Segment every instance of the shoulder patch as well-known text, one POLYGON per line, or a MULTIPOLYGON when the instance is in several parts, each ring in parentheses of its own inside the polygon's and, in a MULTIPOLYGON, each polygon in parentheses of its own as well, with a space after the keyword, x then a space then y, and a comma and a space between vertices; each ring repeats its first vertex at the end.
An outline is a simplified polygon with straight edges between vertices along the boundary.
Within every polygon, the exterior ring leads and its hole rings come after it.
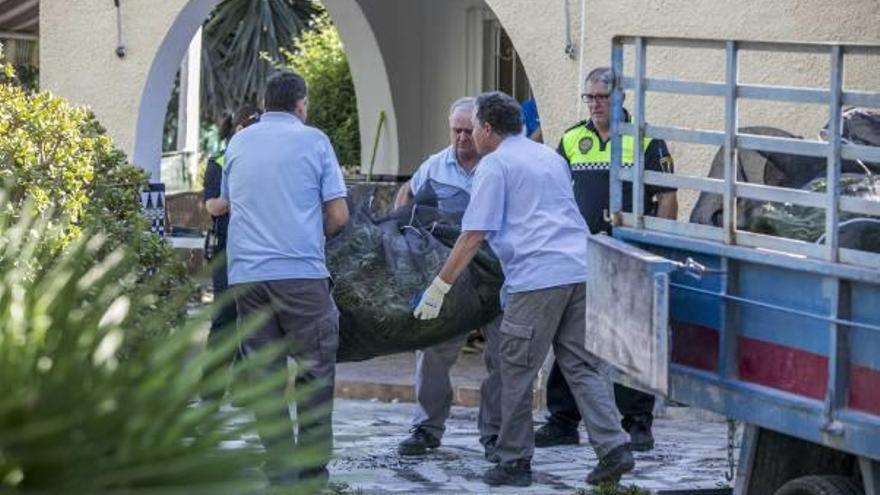
POLYGON ((593 145, 593 141, 589 135, 585 136, 579 140, 578 145, 579 150, 583 155, 589 152, 593 145))

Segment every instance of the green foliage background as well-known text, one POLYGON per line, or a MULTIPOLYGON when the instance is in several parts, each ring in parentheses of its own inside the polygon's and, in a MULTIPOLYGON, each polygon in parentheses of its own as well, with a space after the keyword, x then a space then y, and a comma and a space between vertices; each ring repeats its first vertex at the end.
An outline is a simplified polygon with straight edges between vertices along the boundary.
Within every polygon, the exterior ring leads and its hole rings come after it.
MULTIPOLYGON (((58 228, 42 240, 41 249, 52 256, 88 231, 104 234, 108 238, 103 249, 110 251, 124 245, 133 251, 143 272, 134 286, 148 286, 166 297, 187 297, 193 289, 183 265, 162 239, 149 233, 149 221, 141 214, 140 193, 148 182, 144 172, 128 164, 125 155, 116 148, 89 110, 71 105, 63 99, 46 92, 30 93, 14 83, 14 71, 6 65, 0 83, 0 185, 6 184, 9 198, 3 207, 14 216, 21 212, 26 201, 32 202, 34 208, 47 215, 58 228)), ((147 337, 161 334, 184 317, 181 310, 157 301, 145 309, 144 318, 152 322, 147 337)))
POLYGON ((343 45, 338 32, 332 23, 328 14, 324 13, 313 19, 309 29, 302 32, 296 40, 293 50, 281 49, 283 59, 280 66, 302 75, 306 81, 309 89, 309 123, 327 133, 333 144, 339 160, 348 174, 357 173, 361 161, 357 103, 353 81, 343 45))
MULTIPOLYGON (((0 189, 0 368, 3 386, 0 396, 0 494, 229 494, 254 493, 265 485, 258 466, 267 458, 288 468, 315 463, 307 449, 277 459, 254 443, 230 447, 261 430, 281 430, 287 423, 253 422, 248 411, 263 408, 276 409, 285 405, 291 396, 274 391, 288 380, 285 371, 260 375, 260 381, 236 388, 220 402, 193 400, 202 392, 220 395, 232 380, 254 376, 280 351, 269 347, 232 366, 224 366, 242 334, 229 331, 226 340, 206 352, 198 353, 195 347, 197 329, 208 318, 204 313, 160 339, 136 340, 152 327, 154 321, 140 317, 164 294, 137 282, 142 273, 141 262, 125 245, 108 251, 108 237, 86 233, 54 253, 44 251, 45 239, 57 239, 64 228, 46 212, 40 213, 29 203, 12 213, 5 190, 0 189), (242 409, 228 406, 234 400, 242 409)), ((185 301, 176 298, 164 303, 181 309, 185 301)))
POLYGON ((253 441, 257 433, 290 430, 288 421, 253 420, 250 410, 277 410, 293 398, 276 390, 288 382, 286 370, 266 374, 265 369, 285 349, 268 347, 229 366, 230 356, 238 342, 259 325, 259 320, 247 322, 206 352, 198 352, 197 332, 209 318, 204 312, 181 325, 189 290, 181 265, 159 237, 146 233, 147 221, 140 213, 139 193, 147 178, 128 164, 89 113, 47 93, 27 94, 15 84, 15 74, 0 56, 0 171, 6 186, 0 185, 0 472, 0 494, 170 494, 315 493, 314 485, 267 490, 259 468, 265 461, 284 469, 309 468, 320 462, 308 445, 283 457, 263 450, 253 441), (234 387, 223 397, 230 382, 256 378, 248 387, 234 387), (209 401, 194 400, 200 395, 223 398, 209 401))

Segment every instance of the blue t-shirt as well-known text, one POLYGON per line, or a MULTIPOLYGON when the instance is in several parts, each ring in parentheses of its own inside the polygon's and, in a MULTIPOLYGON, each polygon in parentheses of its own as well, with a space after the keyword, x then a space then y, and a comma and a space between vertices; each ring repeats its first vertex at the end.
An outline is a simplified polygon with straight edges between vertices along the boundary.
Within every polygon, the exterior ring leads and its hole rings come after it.
POLYGON ((584 282, 587 276, 586 249, 589 232, 574 200, 569 168, 564 160, 551 149, 522 136, 512 136, 505 139, 495 151, 483 157, 476 171, 470 202, 463 219, 462 231, 487 231, 487 240, 500 261, 505 275, 505 285, 501 294, 514 293, 584 282))
POLYGON ((228 278, 230 284, 289 279, 319 279, 329 277, 324 255, 323 203, 347 196, 342 172, 328 137, 321 131, 305 125, 294 115, 281 112, 269 112, 262 115, 260 122, 236 133, 226 151, 221 195, 230 202, 230 221, 227 245, 228 278))
POLYGON ((535 98, 531 97, 521 103, 521 112, 524 125, 524 130, 526 137, 531 136, 541 125, 540 118, 535 98))

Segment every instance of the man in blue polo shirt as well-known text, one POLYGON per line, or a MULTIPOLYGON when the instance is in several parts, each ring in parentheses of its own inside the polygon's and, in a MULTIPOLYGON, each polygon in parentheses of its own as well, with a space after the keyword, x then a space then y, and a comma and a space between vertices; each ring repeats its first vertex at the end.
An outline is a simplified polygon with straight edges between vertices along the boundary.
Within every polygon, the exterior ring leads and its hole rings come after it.
POLYGON ((450 145, 427 158, 416 170, 411 179, 402 185, 396 196, 394 205, 395 209, 408 204, 429 185, 438 199, 438 208, 449 213, 462 213, 467 205, 466 196, 463 202, 461 192, 470 193, 474 171, 479 160, 471 135, 471 126, 470 117, 473 107, 473 97, 462 97, 451 104, 449 118, 450 145))
MULTIPOLYGON (((330 142, 325 133, 304 124, 307 113, 307 88, 302 76, 283 71, 269 80, 265 100, 265 112, 259 122, 236 134, 226 150, 221 195, 229 204, 230 218, 227 252, 229 284, 235 292, 240 322, 268 310, 268 319, 243 345, 246 356, 270 344, 287 346, 287 353, 279 357, 266 372, 273 373, 286 368, 288 355, 297 361, 296 389, 310 388, 309 397, 297 403, 297 418, 308 417, 308 421, 299 421, 296 440, 287 406, 272 412, 255 411, 262 421, 290 426, 261 432, 261 439, 272 460, 284 460, 265 467, 272 484, 287 485, 308 480, 320 484, 327 483, 326 465, 332 454, 332 405, 338 337, 338 311, 331 295, 329 273, 325 265, 324 238, 340 231, 348 219, 343 175, 330 142), (294 469, 290 462, 297 460, 298 444, 318 453, 317 464, 307 468, 294 469)), ((284 396, 285 383, 280 383, 277 394, 284 396)))
POLYGON ((505 93, 493 92, 477 96, 473 120, 473 139, 482 158, 474 178, 471 199, 462 223, 462 233, 439 274, 425 292, 414 313, 417 318, 430 319, 439 316, 445 295, 466 267, 486 238, 500 261, 506 278, 502 293, 504 315, 491 351, 498 358, 501 399, 495 407, 500 409, 501 425, 492 461, 499 463, 484 474, 483 481, 490 485, 528 486, 532 483, 531 460, 534 448, 531 409, 534 379, 552 345, 560 367, 575 396, 599 463, 586 477, 589 484, 616 481, 635 466, 626 434, 618 423, 607 365, 585 350, 585 298, 587 226, 576 206, 571 186, 571 174, 564 160, 550 149, 521 135, 522 122, 519 104, 505 93))
MULTIPOLYGON (((410 181, 401 186, 395 202, 396 208, 410 203, 414 197, 430 188, 437 198, 438 207, 442 212, 462 216, 468 203, 475 169, 480 159, 471 136, 472 130, 471 118, 475 100, 469 96, 457 100, 451 105, 449 113, 450 146, 431 156, 420 165, 410 181)), ((453 399, 453 390, 449 371, 455 363, 468 336, 464 335, 416 352, 416 372, 415 385, 417 405, 412 423, 411 436, 399 442, 398 451, 401 455, 423 455, 430 449, 439 448, 453 399)), ((495 441, 499 419, 486 416, 485 402, 497 397, 497 386, 490 384, 481 392, 481 410, 478 422, 481 444, 491 447, 495 441)), ((487 368, 493 369, 488 362, 487 368)), ((494 322, 488 326, 499 324, 494 322)))

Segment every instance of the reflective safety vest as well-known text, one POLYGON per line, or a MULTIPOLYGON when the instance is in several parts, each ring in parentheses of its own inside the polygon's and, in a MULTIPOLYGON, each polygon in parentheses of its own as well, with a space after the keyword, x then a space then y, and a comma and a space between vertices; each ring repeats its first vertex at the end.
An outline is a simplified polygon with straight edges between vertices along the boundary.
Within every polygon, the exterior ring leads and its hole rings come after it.
MULTIPOLYGON (((611 150, 610 139, 603 148, 601 138, 593 128, 590 122, 585 121, 571 128, 564 133, 561 143, 562 153, 570 164, 572 171, 595 170, 610 170, 611 150)), ((624 167, 631 167, 634 162, 633 150, 635 141, 631 135, 624 135, 622 141, 622 161, 624 167)), ((647 137, 643 139, 642 154, 646 151, 653 139, 647 137)))
POLYGON ((225 165, 225 153, 221 153, 214 157, 213 161, 222 169, 225 165))

